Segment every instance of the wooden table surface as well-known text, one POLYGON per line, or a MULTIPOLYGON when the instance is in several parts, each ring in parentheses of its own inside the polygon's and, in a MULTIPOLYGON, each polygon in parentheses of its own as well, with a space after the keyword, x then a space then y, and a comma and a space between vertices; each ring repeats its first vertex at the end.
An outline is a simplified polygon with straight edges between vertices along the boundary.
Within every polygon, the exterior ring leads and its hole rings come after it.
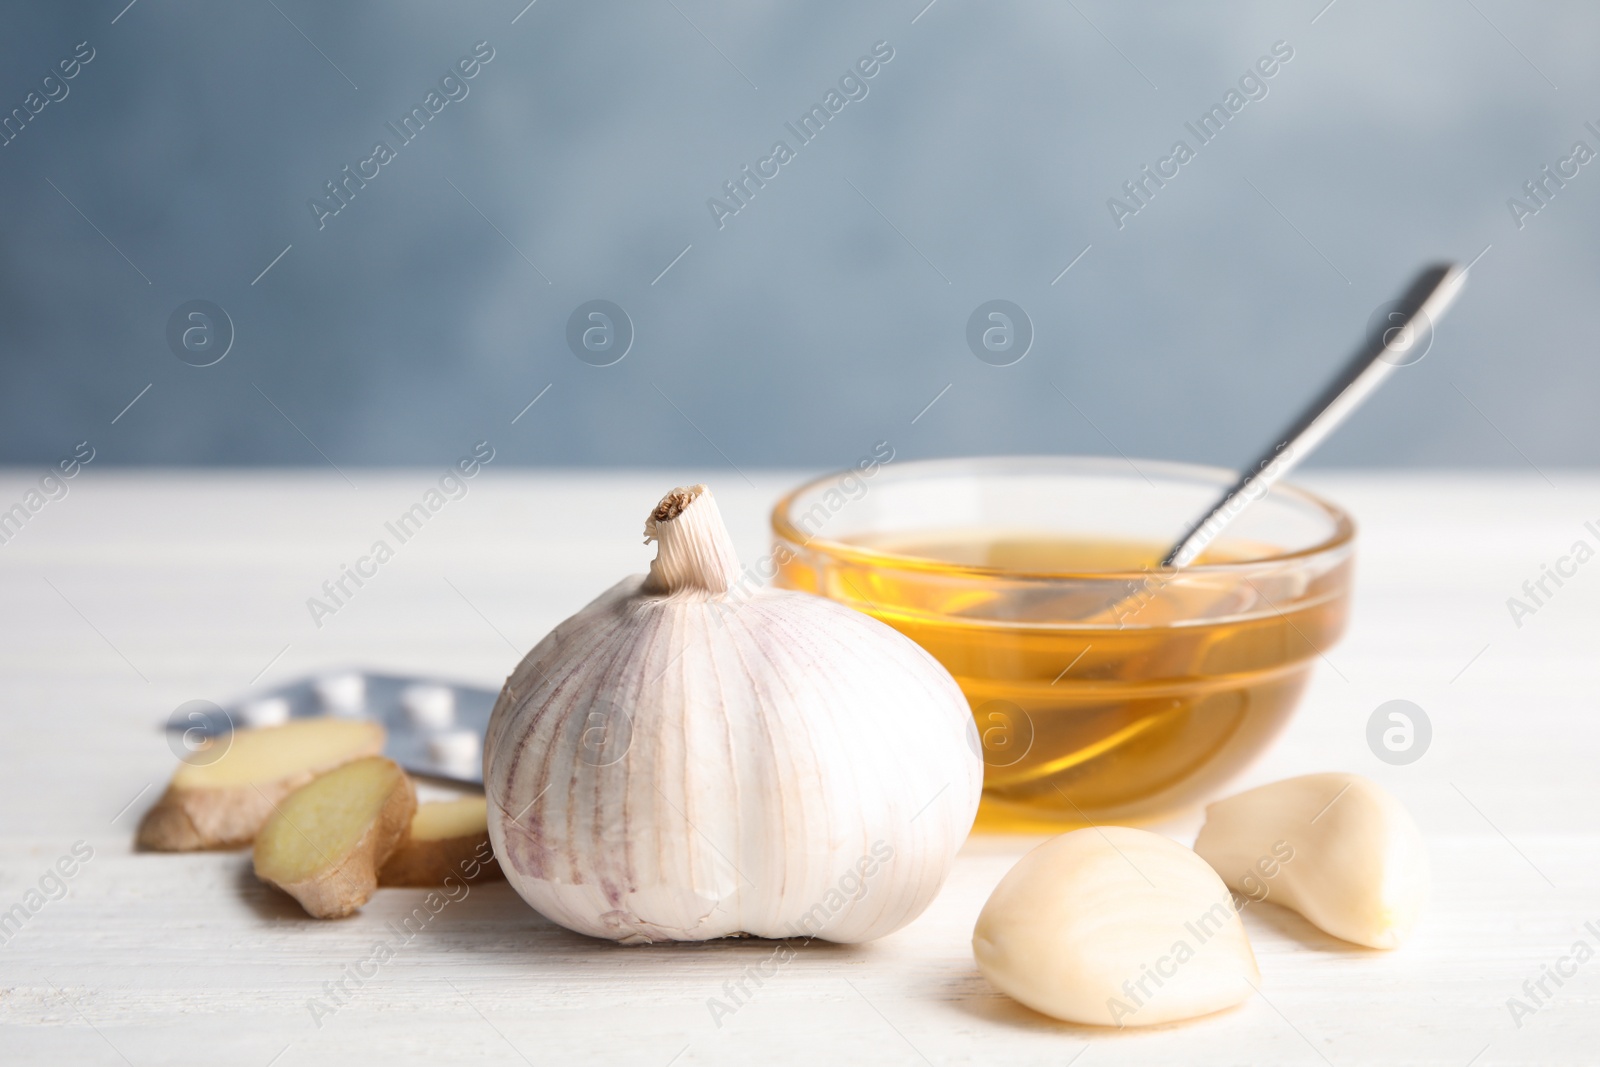
MULTIPOLYGON (((1535 1001, 1525 990, 1581 942, 1600 949, 1600 562, 1586 562, 1518 627, 1505 602, 1582 540, 1600 547, 1600 478, 1591 473, 1318 475, 1304 480, 1350 508, 1362 523, 1353 626, 1323 664, 1290 728, 1242 784, 1319 770, 1351 770, 1381 781, 1411 808, 1428 838, 1436 882, 1432 909, 1410 943, 1396 953, 1367 952, 1332 940, 1272 904, 1244 910, 1263 977, 1262 994, 1238 1009, 1186 1025, 1108 1033, 1052 1022, 996 994, 974 969, 970 928, 991 887, 1036 839, 974 836, 935 905, 909 927, 872 945, 805 947, 730 1017, 713 1018, 707 1002, 773 949, 759 942, 623 948, 582 938, 545 922, 502 883, 473 888, 359 985, 346 977, 420 900, 423 890, 384 890, 354 919, 319 923, 253 881, 247 854, 135 854, 130 836, 175 764, 159 726, 185 700, 229 701, 248 690, 344 664, 498 684, 525 649, 620 575, 645 569, 641 519, 663 490, 684 480, 711 479, 747 560, 764 551, 766 510, 794 474, 732 471, 542 474, 487 468, 334 616, 315 626, 304 603, 435 482, 440 472, 131 472, 88 467, 0 548, 0 909, 39 904, 0 944, 0 1062, 48 1064, 611 1063, 643 1065, 831 1063, 1595 1064, 1600 1061, 1600 958, 1587 959, 1535 1001), (1364 740, 1368 715, 1388 699, 1413 700, 1432 719, 1432 747, 1407 767, 1380 763, 1364 740), (349 992, 333 1014, 315 1018, 310 1005, 343 978, 349 992), (46 873, 77 849, 63 896, 46 873)), ((0 511, 23 498, 39 471, 0 472, 0 511)), ((1159 828, 1188 844, 1200 821, 1193 815, 1159 828)))

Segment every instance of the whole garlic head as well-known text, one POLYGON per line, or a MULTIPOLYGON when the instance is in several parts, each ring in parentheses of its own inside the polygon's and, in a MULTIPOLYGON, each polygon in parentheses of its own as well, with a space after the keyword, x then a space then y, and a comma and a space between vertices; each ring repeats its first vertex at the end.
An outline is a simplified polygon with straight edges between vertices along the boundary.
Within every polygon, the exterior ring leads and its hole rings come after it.
POLYGON ((1394 796, 1369 779, 1345 773, 1323 773, 1277 781, 1210 804, 1194 848, 1233 889, 1252 899, 1283 904, 1332 936, 1373 948, 1397 948, 1418 921, 1429 895, 1430 877, 1426 847, 1417 824, 1394 796))
POLYGON ((1119 1027, 1152 1025, 1204 1015, 1239 1003, 1251 996, 1261 978, 1241 920, 1220 877, 1192 851, 1157 833, 1108 825, 1072 831, 1048 841, 1025 855, 1001 881, 980 913, 973 936, 973 951, 980 970, 996 988, 1035 1010, 1073 1023, 1119 1027))
POLYGON ((950 674, 915 643, 875 619, 818 596, 765 588, 737 595, 741 569, 714 501, 704 485, 674 490, 656 507, 645 528, 659 548, 649 574, 625 579, 554 630, 527 655, 506 682, 488 726, 484 764, 491 841, 509 882, 542 915, 579 933, 631 943, 749 935, 857 942, 884 936, 912 920, 932 902, 975 818, 983 766, 970 708, 950 674))

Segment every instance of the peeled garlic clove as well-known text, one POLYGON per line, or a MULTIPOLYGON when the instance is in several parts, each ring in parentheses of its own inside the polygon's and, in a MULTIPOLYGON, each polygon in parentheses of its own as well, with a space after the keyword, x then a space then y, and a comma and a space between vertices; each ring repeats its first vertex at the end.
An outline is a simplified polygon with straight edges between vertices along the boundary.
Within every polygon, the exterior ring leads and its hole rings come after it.
POLYGON ((982 910, 974 932, 973 948, 980 970, 993 985, 1030 1008, 1069 1022, 1120 1027, 1153 1025, 1207 1014, 1242 1002, 1253 993, 1261 975, 1227 887, 1200 857, 1172 840, 1144 830, 1109 826, 1072 831, 1050 840, 1024 856, 1001 881, 982 910))
POLYGON ((650 516, 645 534, 659 545, 649 575, 626 578, 540 641, 506 682, 488 726, 484 763, 490 837, 504 873, 517 892, 547 918, 582 933, 629 943, 751 935, 861 942, 892 932, 915 918, 936 895, 975 816, 983 779, 973 715, 954 679, 923 649, 882 622, 821 597, 765 587, 742 570, 710 492, 699 485, 669 493, 650 516))
POLYGON ((1282 780, 1210 804, 1194 848, 1232 888, 1248 898, 1283 904, 1333 936, 1372 948, 1393 949, 1410 933, 1426 903, 1431 881, 1425 845, 1419 828, 1400 802, 1376 783, 1354 774, 1324 773, 1282 780))

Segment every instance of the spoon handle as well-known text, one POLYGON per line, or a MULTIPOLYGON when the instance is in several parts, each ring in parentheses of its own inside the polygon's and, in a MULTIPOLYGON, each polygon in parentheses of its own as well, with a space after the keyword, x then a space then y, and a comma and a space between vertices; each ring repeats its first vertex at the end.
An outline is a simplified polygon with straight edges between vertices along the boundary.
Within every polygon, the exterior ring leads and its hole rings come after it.
POLYGON ((1407 352, 1430 333, 1458 294, 1465 279, 1465 271, 1452 264, 1438 264, 1422 270, 1388 315, 1383 329, 1375 332, 1324 390, 1297 417, 1287 430, 1255 461, 1164 557, 1162 567, 1181 568, 1192 562, 1242 512, 1306 457, 1406 360, 1407 352))

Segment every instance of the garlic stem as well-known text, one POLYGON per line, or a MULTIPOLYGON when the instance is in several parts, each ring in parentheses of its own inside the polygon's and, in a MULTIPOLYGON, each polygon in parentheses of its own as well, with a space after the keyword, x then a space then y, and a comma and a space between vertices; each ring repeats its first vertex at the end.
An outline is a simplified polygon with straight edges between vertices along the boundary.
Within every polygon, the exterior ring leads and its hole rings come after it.
POLYGON ((739 578, 741 567, 725 524, 707 485, 675 488, 663 498, 645 524, 645 542, 656 541, 659 550, 641 592, 652 595, 670 595, 698 591, 714 597, 725 595, 739 578))

